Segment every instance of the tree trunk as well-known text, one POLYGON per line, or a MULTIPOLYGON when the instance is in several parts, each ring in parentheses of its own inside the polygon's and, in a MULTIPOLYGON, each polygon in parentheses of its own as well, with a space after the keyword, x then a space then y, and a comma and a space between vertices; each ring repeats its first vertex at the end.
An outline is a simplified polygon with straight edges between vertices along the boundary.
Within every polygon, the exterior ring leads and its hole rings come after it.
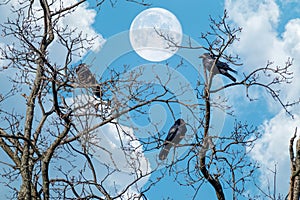
POLYGON ((300 196, 300 137, 297 141, 296 147, 296 151, 294 154, 293 147, 294 141, 296 137, 297 130, 296 128, 294 136, 291 138, 290 143, 290 153, 291 169, 290 186, 288 200, 299 200, 300 196))
POLYGON ((296 160, 295 158, 296 171, 293 172, 295 176, 294 189, 294 199, 292 200, 299 200, 300 194, 300 137, 297 142, 296 149, 296 160))
MULTIPOLYGON (((27 191, 26 186, 28 184, 22 183, 20 190, 18 194, 18 199, 20 200, 24 200, 26 196, 27 191)), ((39 196, 37 191, 36 190, 36 189, 32 183, 30 183, 31 187, 31 199, 40 200, 41 198, 39 196)))

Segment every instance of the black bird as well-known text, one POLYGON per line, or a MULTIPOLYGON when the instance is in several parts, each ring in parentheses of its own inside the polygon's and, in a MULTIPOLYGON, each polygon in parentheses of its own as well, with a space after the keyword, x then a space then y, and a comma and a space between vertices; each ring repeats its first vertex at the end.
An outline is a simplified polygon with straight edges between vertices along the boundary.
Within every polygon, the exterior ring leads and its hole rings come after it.
MULTIPOLYGON (((219 60, 215 63, 216 67, 215 65, 213 72, 212 71, 213 75, 220 74, 221 74, 227 77, 233 81, 234 82, 236 82, 236 78, 232 76, 232 75, 227 72, 230 71, 236 74, 237 74, 237 71, 236 71, 231 68, 230 68, 228 64, 220 61, 219 60)), ((203 65, 209 72, 214 63, 216 58, 215 58, 209 53, 205 53, 199 57, 202 58, 203 65)))
POLYGON ((174 124, 170 129, 166 138, 162 149, 159 154, 159 159, 161 160, 165 160, 168 155, 170 149, 180 143, 180 142, 184 137, 187 130, 185 123, 183 119, 177 119, 174 124))
POLYGON ((101 90, 100 85, 95 78, 95 77, 89 69, 87 65, 85 64, 80 64, 76 69, 76 73, 78 77, 80 86, 86 88, 91 88, 93 93, 96 97, 101 98, 102 94, 101 95, 101 90))

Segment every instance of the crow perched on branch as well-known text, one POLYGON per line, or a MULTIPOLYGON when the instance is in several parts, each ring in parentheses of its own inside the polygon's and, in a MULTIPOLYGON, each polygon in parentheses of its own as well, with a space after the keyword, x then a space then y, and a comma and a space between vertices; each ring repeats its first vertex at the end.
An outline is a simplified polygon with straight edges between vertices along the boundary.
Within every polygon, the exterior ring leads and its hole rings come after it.
POLYGON ((100 85, 95 78, 95 77, 89 69, 87 65, 85 64, 80 64, 76 69, 76 74, 77 74, 80 86, 80 87, 87 88, 91 88, 93 93, 96 97, 101 98, 102 96, 101 89, 100 85))
MULTIPOLYGON (((236 78, 232 76, 232 75, 227 72, 230 71, 236 74, 238 72, 230 68, 228 64, 220 61, 218 60, 215 64, 215 66, 212 73, 214 74, 212 75, 221 74, 227 77, 233 81, 234 82, 236 82, 236 78)), ((199 57, 202 58, 203 66, 209 71, 211 71, 211 69, 216 59, 209 53, 205 53, 199 57)))
POLYGON ((162 150, 160 151, 159 158, 161 160, 165 160, 168 155, 170 149, 174 146, 178 145, 180 142, 184 137, 187 130, 185 121, 182 119, 177 119, 174 124, 170 129, 164 143, 162 150))

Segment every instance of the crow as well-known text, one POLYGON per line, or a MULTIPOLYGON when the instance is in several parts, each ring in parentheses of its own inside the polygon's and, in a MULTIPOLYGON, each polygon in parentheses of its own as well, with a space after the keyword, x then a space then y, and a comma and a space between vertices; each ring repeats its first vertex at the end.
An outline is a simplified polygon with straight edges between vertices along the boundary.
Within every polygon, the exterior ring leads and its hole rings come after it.
POLYGON ((159 159, 161 160, 165 160, 168 155, 170 149, 174 146, 178 145, 180 142, 184 137, 187 130, 185 121, 182 119, 177 119, 174 124, 170 129, 166 138, 162 149, 159 154, 159 159))
MULTIPOLYGON (((232 76, 232 75, 227 72, 230 71, 236 74, 237 74, 237 71, 236 71, 231 68, 230 68, 228 64, 220 61, 218 60, 215 64, 215 66, 212 73, 214 74, 212 75, 221 74, 227 77, 233 81, 234 82, 236 82, 236 78, 232 76)), ((215 58, 209 53, 205 53, 199 57, 202 58, 203 66, 209 71, 211 71, 211 67, 212 67, 214 63, 216 58, 215 58)))
POLYGON ((86 64, 81 64, 76 68, 76 72, 79 82, 80 86, 86 88, 91 88, 93 93, 96 97, 100 98, 102 97, 100 85, 95 78, 95 77, 90 70, 86 64))

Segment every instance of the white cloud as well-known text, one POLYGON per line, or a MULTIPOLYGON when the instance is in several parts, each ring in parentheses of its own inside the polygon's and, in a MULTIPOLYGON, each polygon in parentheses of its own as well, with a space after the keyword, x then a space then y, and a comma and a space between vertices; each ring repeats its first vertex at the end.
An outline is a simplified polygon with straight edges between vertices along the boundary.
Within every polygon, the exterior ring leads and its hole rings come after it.
POLYGON ((300 93, 300 86, 299 82, 300 72, 300 57, 299 59, 300 51, 300 18, 290 20, 285 27, 285 31, 282 35, 284 43, 283 49, 287 52, 289 52, 289 54, 294 60, 294 65, 292 66, 293 74, 294 78, 292 84, 289 85, 285 88, 287 92, 287 98, 292 99, 299 99, 300 93))
POLYGON ((283 64, 287 57, 286 52, 283 51, 283 44, 279 38, 276 30, 280 14, 279 8, 273 0, 269 0, 263 1, 266 3, 258 3, 262 1, 255 1, 243 0, 239 1, 231 0, 227 0, 226 3, 226 9, 228 9, 230 18, 238 26, 242 27, 242 32, 239 36, 241 40, 235 44, 233 48, 241 55, 245 64, 244 70, 249 72, 250 71, 257 67, 261 67, 265 66, 268 60, 273 61, 279 64, 283 64))
MULTIPOLYGON (((86 4, 81 4, 72 12, 62 17, 60 21, 55 21, 58 27, 62 28, 67 26, 69 30, 74 30, 72 37, 77 37, 81 32, 82 36, 89 38, 87 39, 95 38, 93 45, 91 47, 92 50, 95 51, 99 50, 105 41, 101 35, 95 31, 92 26, 94 22, 96 15, 96 11, 88 8, 88 4, 84 3, 86 4)), ((4 24, 9 18, 13 22, 16 18, 17 12, 12 12, 12 8, 17 9, 21 6, 19 0, 11 0, 5 4, 0 6, 0 24, 4 24)), ((61 44, 59 44, 56 39, 50 47, 47 52, 51 63, 55 63, 59 65, 63 65, 65 61, 64 62, 66 51, 61 44)), ((16 80, 16 73, 22 73, 13 68, 10 68, 0 73, 0 84, 6 86, 1 88, 1 93, 6 93, 12 87, 12 83, 8 79, 16 80)), ((5 49, 5 46, 15 44, 17 49, 20 42, 13 35, 5 37, 4 38, 2 34, 0 37, 0 48, 5 49)), ((7 109, 13 107, 14 109, 17 105, 22 106, 24 104, 15 104, 11 102, 20 102, 26 100, 18 94, 10 98, 10 100, 6 102, 2 102, 2 105, 7 109)), ((78 2, 77 0, 69 0, 67 1, 55 1, 51 6, 50 10, 57 10, 60 8, 64 8, 78 2)), ((34 15, 38 16, 43 14, 40 8, 40 3, 36 0, 33 6, 34 15)), ((0 59, 0 70, 3 65, 7 65, 9 61, 0 59)), ((24 85, 22 93, 28 93, 28 89, 24 85)), ((27 14, 28 7, 24 7, 24 13, 27 14)), ((88 52, 85 50, 80 53, 83 56, 88 52)), ((78 57, 71 60, 74 62, 78 61, 78 57)), ((0 32, 2 33, 3 28, 0 26, 0 32)), ((43 24, 43 19, 38 22, 43 24)), ((89 46, 84 43, 85 47, 89 46)))
MULTIPOLYGON (((83 3, 78 6, 74 11, 60 18, 56 25, 56 29, 63 30, 67 33, 72 32, 71 39, 67 37, 63 38, 68 40, 69 45, 72 44, 70 40, 78 37, 79 35, 86 40, 74 47, 75 49, 81 46, 85 47, 72 53, 77 55, 84 56, 89 48, 93 51, 99 51, 105 41, 101 34, 97 33, 92 26, 95 21, 96 11, 88 8, 88 3, 83 3)), ((64 60, 62 59, 62 55, 66 55, 67 51, 59 42, 57 34, 54 41, 51 45, 49 49, 49 55, 52 60, 56 63, 60 65, 64 65, 64 60)), ((51 6, 51 10, 57 10, 68 7, 78 2, 78 0, 71 0, 67 1, 57 1, 51 6)), ((73 57, 72 59, 74 63, 83 57, 73 57)), ((37 10, 40 9, 38 4, 37 10)))
POLYGON ((291 53, 294 57, 298 56, 300 53, 300 18, 295 18, 297 19, 293 19, 288 22, 285 27, 285 32, 283 33, 284 47, 285 51, 287 51, 291 53))
MULTIPOLYGON (((96 11, 88 8, 88 4, 84 3, 86 4, 81 4, 72 12, 59 19, 61 20, 55 22, 59 28, 63 28, 68 27, 68 31, 74 30, 72 37, 76 37, 80 34, 90 40, 94 37, 93 44, 88 44, 85 42, 82 44, 85 48, 90 47, 94 51, 98 51, 101 47, 105 41, 101 34, 97 33, 92 26, 94 22, 96 15, 96 11)), ((55 41, 53 42, 48 50, 48 56, 51 63, 55 63, 58 65, 64 65, 65 61, 66 49, 62 45, 57 42, 57 34, 55 37, 55 41)), ((12 12, 12 9, 17 9, 21 6, 19 0, 13 0, 8 2, 5 4, 0 6, 0 24, 4 24, 9 18, 13 22, 17 16, 17 12, 12 12)), ((7 77, 8 77, 14 80, 17 72, 14 68, 13 70, 8 69, 0 73, 0 84, 5 86, 1 92, 5 93, 5 90, 10 89, 12 84, 7 77)), ((4 37, 1 34, 0 39, 0 47, 5 49, 5 45, 10 45, 14 44, 16 49, 19 49, 20 42, 12 35, 4 37)), ((71 0, 67 1, 55 1, 55 3, 51 4, 50 8, 52 11, 60 8, 64 8, 78 2, 77 0, 71 0)), ((40 16, 43 14, 38 1, 35 1, 33 8, 33 12, 35 16, 40 16)), ((19 101, 20 97, 19 95, 16 95, 8 102, 9 106, 15 106, 15 104, 11 104, 12 101, 19 101)), ((0 59, 0 65, 7 65, 9 61, 0 59)), ((71 61, 75 62, 82 58, 79 57, 73 57, 71 61)), ((87 53, 87 50, 81 50, 80 54, 83 56, 87 53)), ((24 8, 24 13, 27 13, 28 6, 24 8)), ((2 33, 3 28, 0 26, 0 32, 2 33)), ((43 19, 38 22, 43 24, 43 19)), ((29 91, 22 91, 23 93, 27 93, 29 91)))
MULTIPOLYGON (((95 31, 92 26, 95 20, 96 15, 96 11, 91 9, 88 9, 88 5, 86 2, 85 4, 81 4, 76 10, 68 15, 67 15, 58 23, 58 27, 62 29, 68 27, 68 30, 73 31, 74 31, 74 35, 82 35, 82 37, 86 37, 87 40, 91 40, 93 39, 92 45, 86 42, 85 41, 82 45, 86 48, 90 46, 91 46, 91 50, 95 51, 99 51, 100 47, 101 48, 105 41, 102 36, 95 31)), ((64 7, 66 7, 76 3, 78 1, 76 0, 70 0, 66 2, 64 2, 64 7)), ((88 53, 84 50, 80 53, 83 54, 88 53)))
MULTIPOLYGON (((300 72, 299 66, 300 62, 300 18, 291 19, 286 25, 283 33, 278 33, 278 25, 280 21, 280 16, 283 14, 281 8, 277 5, 275 0, 266 0, 262 1, 256 0, 225 0, 225 6, 229 13, 230 18, 234 23, 243 28, 239 42, 233 46, 233 51, 237 52, 242 57, 244 64, 243 71, 247 72, 251 71, 255 68, 265 66, 268 60, 274 61, 276 65, 284 66, 286 60, 289 56, 294 58, 294 64, 291 69, 294 74, 293 83, 286 85, 281 85, 276 89, 281 89, 283 102, 290 101, 299 99, 300 95, 300 86, 299 82, 300 72)), ((272 111, 275 115, 272 119, 267 119, 261 127, 263 134, 262 138, 257 141, 256 145, 251 154, 252 159, 258 161, 262 167, 260 170, 261 186, 266 189, 266 180, 273 181, 273 174, 267 169, 273 169, 276 163, 278 171, 277 176, 278 192, 286 195, 288 186, 288 177, 290 176, 289 167, 289 155, 288 149, 289 141, 293 133, 296 126, 299 126, 299 117, 300 111, 299 106, 292 109, 295 116, 294 121, 278 106, 278 102, 274 102, 271 98, 264 96, 266 102, 269 106, 269 111, 272 111)), ((267 112, 268 110, 257 110, 258 113, 267 112)))
MULTIPOLYGON (((138 194, 140 189, 145 185, 149 178, 148 174, 151 170, 150 163, 143 153, 143 147, 136 137, 132 128, 127 127, 116 123, 109 123, 103 126, 102 126, 91 132, 87 133, 91 142, 95 144, 92 148, 94 157, 101 163, 99 170, 95 170, 103 177, 107 176, 104 184, 109 189, 111 194, 118 193, 126 189, 126 187, 137 179, 140 179, 127 190, 124 194, 128 197, 138 194), (108 176, 106 175, 107 170, 102 165, 108 166, 112 170, 117 170, 108 176)), ((73 107, 83 107, 74 114, 79 116, 76 121, 77 127, 79 130, 83 130, 87 127, 92 127, 101 122, 99 117, 95 117, 95 109, 93 105, 98 102, 93 97, 84 95, 79 95, 74 99, 68 99, 69 104, 74 104, 71 102, 76 102, 73 107), (87 107, 87 103, 92 106, 87 107)), ((84 141, 84 135, 81 140, 84 141)))
MULTIPOLYGON (((224 7, 228 10, 229 18, 237 27, 242 27, 242 32, 237 36, 241 39, 234 44, 230 50, 239 54, 244 64, 242 67, 237 67, 239 74, 238 80, 243 78, 243 73, 247 74, 257 68, 261 67, 265 67, 268 61, 274 61, 278 65, 283 66, 288 58, 288 52, 285 52, 283 47, 284 43, 278 36, 276 29, 279 21, 280 13, 279 7, 271 0, 265 0, 263 4, 259 1, 242 0, 240 1, 234 0, 227 0, 224 7)), ((269 105, 269 111, 279 111, 279 104, 275 104, 272 98, 262 90, 252 86, 249 91, 250 97, 254 99, 266 99, 267 102, 271 102, 269 105)), ((231 97, 235 103, 234 105, 237 109, 236 113, 239 113, 238 108, 244 107, 244 104, 240 104, 240 98, 244 101, 249 101, 246 97, 244 88, 242 87, 229 91, 234 93, 231 97)), ((263 80, 264 76, 259 78, 263 80)))
MULTIPOLYGON (((274 66, 284 66, 288 58, 294 58, 294 64, 290 69, 293 73, 294 78, 292 84, 282 84, 275 89, 280 89, 283 101, 290 101, 297 99, 300 95, 300 85, 296 78, 300 76, 300 68, 298 67, 300 63, 300 59, 298 55, 300 54, 300 18, 291 19, 286 25, 283 33, 279 33, 277 30, 281 13, 282 14, 280 9, 274 0, 257 1, 243 0, 239 1, 235 0, 227 0, 225 3, 231 20, 238 26, 243 28, 242 32, 239 36, 241 40, 235 44, 231 50, 238 53, 241 57, 244 64, 242 68, 238 69, 241 73, 245 72, 249 72, 257 68, 266 66, 267 61, 274 61, 274 66)), ((269 94, 262 97, 265 98, 269 106, 269 111, 274 111, 279 112, 280 108, 279 104, 275 104, 269 94)), ((235 98, 241 98, 239 97, 245 93, 242 92, 236 92, 235 98)), ((262 95, 261 90, 256 93, 253 89, 254 95, 262 95)))
MULTIPOLYGON (((67 33, 72 33, 71 37, 65 35, 64 39, 67 40, 69 45, 71 44, 71 40, 76 38, 80 35, 81 38, 86 38, 86 40, 81 43, 75 45, 75 47, 73 43, 73 48, 78 50, 72 53, 82 56, 80 57, 73 57, 71 61, 75 62, 82 58, 81 57, 85 55, 90 48, 93 51, 99 51, 105 41, 101 34, 97 33, 92 26, 95 21, 96 11, 88 8, 88 3, 82 3, 70 12, 69 13, 65 12, 59 15, 53 16, 52 21, 56 29, 63 30, 67 33), (83 49, 79 49, 82 45, 83 49), (59 17, 59 20, 56 18, 59 17)), ((64 60, 67 52, 67 49, 62 45, 61 45, 57 34, 55 32, 55 38, 48 50, 47 55, 50 59, 51 63, 55 63, 62 66, 65 62, 64 60)), ((19 1, 13 0, 2 6, 0 6, 0 23, 3 24, 8 18, 13 22, 17 17, 16 13, 12 13, 12 8, 17 9, 22 6, 24 6, 24 13, 27 14, 28 12, 28 6, 20 5, 19 1)), ((79 1, 77 0, 69 0, 67 1, 56 1, 50 5, 50 9, 52 12, 60 10, 75 4, 79 1)), ((41 18, 36 24, 43 27, 43 19, 42 21, 43 12, 41 9, 40 3, 38 1, 34 1, 32 8, 33 11, 31 15, 33 15, 37 18, 41 18)), ((14 37, 11 36, 7 37, 1 37, 0 42, 7 44, 20 44, 14 37)), ((32 23, 32 30, 36 30, 34 22, 32 23)), ((43 29, 39 30, 41 35, 43 34, 43 29)), ((59 34, 64 34, 61 30, 59 34)))
MULTIPOLYGON (((63 18, 58 22, 60 27, 68 26, 69 30, 72 29, 76 29, 73 36, 74 37, 81 33, 89 39, 95 38, 92 45, 91 49, 95 51, 99 50, 105 40, 103 38, 100 34, 96 32, 92 26, 94 22, 96 15, 96 11, 88 8, 87 4, 82 4, 71 13, 63 18)), ((8 112, 14 111, 21 115, 25 115, 26 104, 26 100, 21 95, 21 93, 29 94, 28 86, 24 85, 20 87, 22 87, 22 91, 17 93, 6 101, 1 102, 1 108, 8 112)), ((16 18, 17 13, 12 11, 12 6, 16 9, 21 6, 20 1, 16 0, 10 0, 4 5, 0 5, 0 24, 4 24, 8 18, 13 22, 16 18)), ((55 40, 47 52, 51 63, 55 63, 59 65, 64 64, 64 59, 66 51, 57 41, 57 36, 55 40)), ((12 79, 12 80, 16 79, 16 73, 21 73, 14 68, 10 68, 0 72, 1 94, 5 94, 9 91, 13 84, 13 83, 8 80, 12 79)), ((5 49, 5 45, 10 45, 15 44, 17 49, 20 44, 20 40, 19 42, 13 35, 5 37, 2 32, 3 28, 4 27, 0 27, 0 47, 5 49)), ((63 2, 65 7, 73 3, 79 2, 76 0, 67 0, 69 1, 56 1, 50 6, 52 11, 60 7, 59 3, 63 2)), ((0 59, 0 68, 4 65, 8 65, 8 61, 0 59)), ((0 195, 4 200, 4 195, 8 195, 8 191, 4 190, 0 195)), ((39 119, 40 111, 38 107, 35 112, 37 119, 39 119)), ((39 8, 39 11, 35 10, 32 14, 37 15, 42 14, 42 12, 39 8)), ((32 9, 37 9, 38 1, 34 1, 35 3, 32 9)), ((86 51, 82 51, 81 54, 83 56, 88 52, 86 51)), ((79 58, 71 60, 75 63, 79 58)), ((24 12, 26 14, 29 13, 25 9, 24 12)), ((4 121, 0 123, 3 125, 4 121)), ((49 104, 52 103, 48 100, 49 104)), ((4 185, 0 185, 1 188, 4 185)), ((26 3, 30 3, 28 2, 24 1, 26 3)), ((24 7, 26 9, 29 7, 24 7)), ((41 23, 43 22, 41 19, 41 23)), ((85 43, 82 45, 86 45, 85 43)))
POLYGON ((295 131, 295 127, 299 126, 300 119, 298 115, 295 115, 295 120, 291 120, 289 116, 283 111, 276 116, 270 120, 264 122, 264 123, 261 127, 261 129, 264 133, 262 137, 257 142, 255 147, 251 153, 251 157, 257 161, 261 165, 260 172, 260 181, 263 187, 263 188, 267 188, 269 182, 271 187, 272 187, 274 175, 270 170, 274 171, 275 163, 277 166, 277 180, 278 192, 282 194, 286 194, 288 190, 289 179, 290 175, 289 147, 289 140, 293 135, 295 131))
MULTIPOLYGON (((96 15, 96 11, 89 9, 87 4, 82 4, 71 13, 62 18, 58 23, 61 28, 67 26, 72 30, 76 29, 74 33, 74 37, 81 33, 84 37, 86 34, 88 39, 96 38, 92 47, 93 51, 99 50, 104 41, 105 41, 100 34, 96 33, 92 26, 96 15)), ((25 98, 21 97, 21 93, 28 94, 30 91, 26 85, 21 85, 22 91, 18 92, 7 101, 1 102, 6 111, 16 110, 22 114, 26 113, 24 110, 26 107, 26 103, 25 98)), ((11 88, 13 84, 10 80, 20 79, 15 74, 23 74, 18 69, 10 68, 0 72, 0 84, 5 87, 1 87, 1 94, 7 94, 11 88)), ((13 22, 16 18, 17 12, 12 12, 12 8, 17 9, 21 6, 19 0, 11 0, 5 4, 0 6, 0 24, 4 24, 9 18, 13 22)), ((64 64, 64 55, 66 51, 61 45, 54 41, 53 44, 48 51, 51 63, 64 64)), ((11 48, 14 43, 16 49, 20 43, 13 35, 6 37, 2 35, 0 37, 0 48, 7 49, 8 44, 11 48)), ((55 3, 51 4, 51 10, 56 10, 62 6, 66 7, 77 2, 77 0, 71 0, 67 1, 64 1, 63 5, 59 4, 63 1, 55 1, 55 3)), ((33 8, 35 16, 42 15, 39 2, 35 1, 33 8)), ((3 65, 8 65, 9 61, 0 59, 0 70, 3 65)), ((25 7, 24 13, 27 14, 28 7, 25 7)), ((0 32, 2 33, 3 27, 0 27, 0 32)), ((75 62, 80 58, 75 59, 74 57, 73 62, 75 62)), ((82 54, 83 55, 87 53, 85 50, 82 54)), ((44 22, 40 19, 40 23, 44 22)), ((32 78, 34 75, 32 72, 32 78)))

